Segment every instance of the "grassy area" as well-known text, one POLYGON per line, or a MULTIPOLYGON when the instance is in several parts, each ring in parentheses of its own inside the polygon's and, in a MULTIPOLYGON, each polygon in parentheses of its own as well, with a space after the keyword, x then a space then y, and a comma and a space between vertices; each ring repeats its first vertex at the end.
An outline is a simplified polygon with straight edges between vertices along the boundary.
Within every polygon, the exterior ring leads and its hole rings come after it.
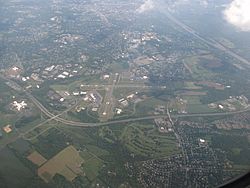
POLYGON ((187 107, 187 112, 190 113, 210 113, 218 111, 216 109, 212 109, 207 106, 208 105, 198 104, 189 104, 187 107))
POLYGON ((129 64, 125 61, 123 62, 115 62, 111 64, 110 65, 108 69, 110 72, 122 72, 127 69, 129 68, 129 64))
POLYGON ((242 136, 236 135, 230 134, 232 135, 213 135, 212 139, 211 140, 212 146, 216 148, 219 148, 225 151, 229 160, 233 162, 233 164, 238 165, 244 165, 249 166, 250 164, 250 160, 249 156, 250 154, 250 142, 249 142, 247 137, 246 136, 242 136))
POLYGON ((187 112, 190 113, 203 113, 216 112, 216 109, 213 109, 209 108, 207 104, 202 104, 200 100, 200 96, 184 96, 183 99, 187 100, 187 112))
POLYGON ((140 156, 147 157, 157 158, 160 157, 165 157, 179 152, 175 136, 172 134, 162 134, 153 128, 141 126, 134 124, 132 125, 124 128, 123 132, 120 139, 123 144, 127 147, 130 152, 140 156))
POLYGON ((192 72, 192 77, 196 80, 206 80, 214 77, 215 75, 216 74, 212 72, 202 66, 201 65, 199 62, 199 57, 195 56, 187 58, 184 61, 184 62, 189 68, 192 72))
POLYGON ((34 127, 33 129, 30 129, 30 131, 26 132, 25 136, 24 134, 25 138, 25 139, 29 140, 30 139, 34 139, 40 135, 47 131, 51 128, 53 128, 56 124, 57 123, 50 122, 49 123, 41 124, 40 124, 41 126, 34 127))
POLYGON ((91 123, 98 122, 99 122, 98 117, 98 116, 97 112, 90 111, 92 110, 90 109, 84 109, 86 110, 82 110, 79 112, 74 112, 70 111, 65 115, 66 119, 74 121, 87 122, 91 123))
POLYGON ((84 162, 82 166, 83 171, 89 180, 93 181, 97 176, 99 171, 102 166, 102 164, 103 164, 101 160, 95 157, 92 158, 84 162))
POLYGON ((79 79, 70 83, 66 84, 55 84, 50 86, 50 88, 54 89, 56 91, 67 91, 72 92, 76 90, 76 89, 80 87, 81 84, 85 84, 86 85, 90 84, 92 85, 101 84, 105 83, 105 81, 101 79, 99 75, 95 76, 82 77, 79 79))
POLYGON ((136 105, 136 115, 144 115, 149 113, 150 112, 152 113, 157 105, 163 105, 167 106, 168 102, 166 101, 161 100, 154 98, 149 98, 141 102, 136 105))
POLYGON ((41 166, 43 164, 47 161, 43 156, 36 151, 32 152, 27 158, 28 159, 33 163, 37 165, 37 166, 41 166))
POLYGON ((192 82, 186 82, 185 81, 184 86, 185 89, 194 90, 198 90, 203 88, 194 84, 196 83, 192 82))
POLYGON ((103 127, 101 127, 98 132, 100 137, 106 141, 110 143, 114 143, 117 139, 117 138, 111 129, 107 126, 103 127))
POLYGON ((52 158, 50 159, 43 165, 38 169, 38 175, 46 182, 47 182, 51 181, 56 174, 60 174, 65 177, 68 181, 73 181, 77 176, 79 174, 82 172, 80 167, 79 169, 79 167, 83 162, 84 161, 79 154, 79 152, 73 147, 75 146, 68 146, 52 158))
POLYGON ((94 145, 88 145, 85 147, 89 150, 88 151, 99 157, 107 155, 109 155, 109 152, 94 145))
POLYGON ((53 128, 52 128, 37 137, 36 139, 32 140, 31 141, 31 142, 37 151, 43 155, 44 157, 48 159, 54 156, 63 149, 70 143, 71 143, 71 139, 57 129, 53 128))
POLYGON ((135 88, 115 88, 113 92, 114 97, 118 99, 123 98, 128 96, 129 94, 134 93, 139 90, 135 88))
POLYGON ((86 161, 94 156, 86 150, 85 151, 81 151, 80 154, 81 157, 86 161))
POLYGON ((8 124, 14 124, 17 118, 18 117, 14 114, 7 114, 0 112, 0 128, 8 124))
POLYGON ((7 148, 4 149, 0 151, 0 162, 1 160, 0 167, 0 187, 25 187, 30 180, 34 175, 24 164, 20 162, 18 158, 12 152, 12 151, 7 148))
POLYGON ((233 169, 236 170, 249 171, 250 165, 233 165, 233 169))

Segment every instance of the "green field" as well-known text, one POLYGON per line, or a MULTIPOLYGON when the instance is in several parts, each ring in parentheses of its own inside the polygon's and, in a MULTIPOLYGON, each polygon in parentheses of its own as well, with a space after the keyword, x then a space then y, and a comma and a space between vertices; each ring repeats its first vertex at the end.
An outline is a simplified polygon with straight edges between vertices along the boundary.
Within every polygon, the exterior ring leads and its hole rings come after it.
POLYGON ((177 145, 176 139, 173 134, 161 134, 156 130, 149 126, 143 126, 141 127, 136 124, 132 124, 131 126, 125 127, 121 136, 121 141, 128 149, 133 154, 145 157, 150 157, 154 158, 165 157, 179 152, 179 148, 178 150, 177 145))
POLYGON ((183 99, 187 100, 187 112, 190 113, 203 113, 216 112, 216 109, 213 109, 209 108, 207 104, 202 104, 200 100, 200 96, 184 96, 183 99))
POLYGON ((91 158, 84 162, 84 164, 82 166, 83 171, 89 180, 92 181, 98 176, 98 173, 103 164, 101 160, 95 157, 94 157, 92 158, 91 158))
MULTIPOLYGON (((38 175, 47 183, 52 180, 55 175, 58 174, 62 175, 69 181, 73 181, 78 175, 82 173, 82 169, 80 167, 81 165, 84 161, 79 154, 78 150, 73 146, 71 145, 65 148, 50 159, 43 164, 38 170, 38 175)), ((42 156, 43 160, 45 159, 42 156)))
POLYGON ((196 81, 199 80, 205 80, 213 78, 216 74, 213 72, 205 68, 201 65, 199 61, 200 61, 199 56, 194 56, 192 57, 186 58, 184 61, 184 62, 189 68, 192 72, 191 71, 191 75, 196 81))
POLYGON ((22 162, 18 159, 10 149, 6 148, 2 150, 1 149, 0 156, 0 187, 4 187, 9 188, 7 187, 13 188, 18 187, 23 188, 28 185, 26 184, 31 180, 34 175, 22 162))
POLYGON ((99 157, 107 155, 109 155, 109 152, 94 145, 87 145, 86 147, 88 151, 99 157))
POLYGON ((100 75, 95 75, 97 76, 93 76, 81 77, 81 78, 67 84, 55 84, 50 86, 50 88, 54 89, 56 91, 65 91, 72 92, 79 88, 81 84, 88 85, 92 85, 101 84, 105 83, 105 81, 100 79, 100 75))
POLYGON ((185 82, 184 84, 184 88, 190 90, 198 90, 203 88, 201 87, 196 85, 195 82, 185 82))
POLYGON ((86 150, 85 151, 81 151, 80 154, 81 157, 86 161, 94 156, 86 150))
POLYGON ((145 115, 151 113, 152 115, 152 112, 156 109, 154 108, 158 105, 163 105, 167 106, 168 102, 169 101, 166 101, 154 98, 147 98, 147 99, 143 101, 138 103, 136 106, 136 115, 145 115))
POLYGON ((58 129, 52 128, 45 132, 44 132, 36 138, 31 140, 30 141, 35 149, 40 153, 46 158, 48 159, 54 156, 59 152, 65 148, 70 142, 71 144, 71 139, 67 137, 66 136, 63 132, 59 131, 58 129))

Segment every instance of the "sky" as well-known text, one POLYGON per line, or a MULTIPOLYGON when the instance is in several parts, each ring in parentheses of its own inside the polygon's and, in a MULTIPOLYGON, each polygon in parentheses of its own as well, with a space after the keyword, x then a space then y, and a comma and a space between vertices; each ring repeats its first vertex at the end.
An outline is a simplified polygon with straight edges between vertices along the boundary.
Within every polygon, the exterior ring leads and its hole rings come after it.
MULTIPOLYGON (((234 26, 241 31, 250 32, 250 0, 231 0, 225 7, 225 8, 222 12, 222 16, 224 17, 225 21, 234 26)), ((144 0, 143 4, 136 10, 139 13, 143 13, 151 10, 155 8, 155 0, 144 0)), ((191 3, 195 0, 176 0, 174 4, 176 5, 180 4, 184 4, 191 3)), ((208 5, 209 1, 207 0, 198 0, 202 6, 206 7, 208 5)))
POLYGON ((145 0, 143 4, 136 10, 138 13, 142 13, 150 10, 154 8, 155 6, 153 0, 145 0))
POLYGON ((243 31, 250 31, 250 0, 233 0, 226 8, 223 13, 225 18, 227 22, 233 25, 239 29, 243 31))

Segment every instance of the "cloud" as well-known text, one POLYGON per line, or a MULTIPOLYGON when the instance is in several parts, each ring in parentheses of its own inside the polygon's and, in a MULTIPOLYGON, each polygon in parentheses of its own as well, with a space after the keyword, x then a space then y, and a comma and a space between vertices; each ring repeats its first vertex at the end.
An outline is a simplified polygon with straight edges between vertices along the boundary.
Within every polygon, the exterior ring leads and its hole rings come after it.
POLYGON ((187 9, 185 8, 195 7, 196 9, 201 8, 207 8, 209 5, 209 1, 207 0, 171 0, 169 4, 168 3, 169 7, 169 11, 171 12, 175 12, 178 11, 183 8, 184 8, 187 9))
POLYGON ((155 6, 153 1, 151 0, 145 0, 143 4, 136 10, 138 13, 142 13, 150 10, 154 8, 155 6))
POLYGON ((250 0, 233 0, 226 8, 223 13, 226 20, 231 24, 235 26, 243 31, 250 31, 250 0))
POLYGON ((208 7, 208 1, 206 0, 200 0, 199 2, 201 6, 206 7, 208 7))

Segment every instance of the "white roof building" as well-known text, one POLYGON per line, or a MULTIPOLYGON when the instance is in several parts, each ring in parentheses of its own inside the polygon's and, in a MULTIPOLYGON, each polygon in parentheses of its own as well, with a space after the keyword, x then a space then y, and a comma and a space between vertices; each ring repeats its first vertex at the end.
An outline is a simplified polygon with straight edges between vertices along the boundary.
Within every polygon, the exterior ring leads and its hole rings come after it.
POLYGON ((62 74, 66 76, 69 76, 69 72, 64 71, 62 74))
POLYGON ((46 66, 45 70, 50 72, 51 71, 55 68, 55 65, 51 65, 53 66, 47 67, 46 66))
POLYGON ((22 108, 23 110, 27 105, 28 104, 23 101, 20 103, 19 104, 16 100, 15 102, 14 100, 13 105, 19 112, 22 108))
POLYGON ((61 78, 63 79, 67 77, 61 74, 56 77, 61 78))

